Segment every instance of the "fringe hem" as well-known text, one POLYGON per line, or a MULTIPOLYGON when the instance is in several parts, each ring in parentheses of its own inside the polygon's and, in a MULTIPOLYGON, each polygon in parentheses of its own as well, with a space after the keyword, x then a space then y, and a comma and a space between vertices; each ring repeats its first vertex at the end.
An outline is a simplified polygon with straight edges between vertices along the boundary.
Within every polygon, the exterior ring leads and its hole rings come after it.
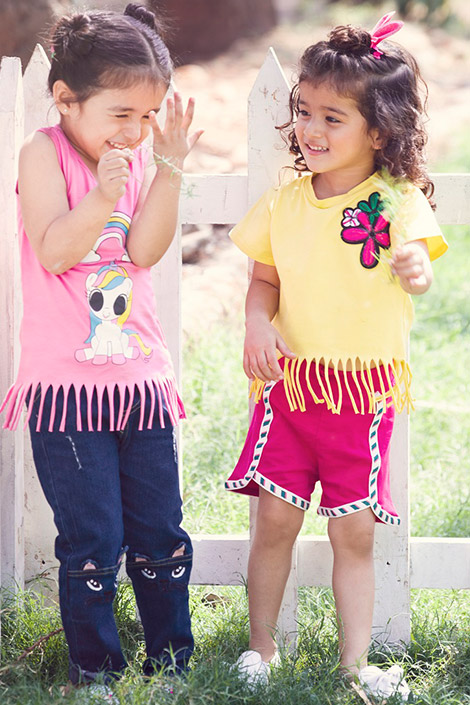
MULTIPOLYGON (((341 412, 343 397, 347 395, 356 414, 373 413, 378 399, 386 405, 393 404, 398 414, 406 408, 408 414, 414 407, 414 400, 411 394, 411 383, 412 375, 408 363, 404 360, 379 360, 360 361, 361 368, 356 370, 356 359, 331 359, 325 364, 325 357, 314 359, 298 358, 292 360, 284 358, 284 389, 291 412, 299 409, 302 413, 306 408, 305 396, 301 384, 301 365, 305 363, 304 379, 310 395, 315 403, 325 403, 330 411, 337 414, 341 412), (334 375, 337 387, 336 394, 333 390, 328 375, 320 374, 320 368, 325 369, 326 366, 334 375), (316 394, 312 386, 310 378, 312 371, 321 395, 316 394), (380 387, 380 391, 375 390, 371 372, 376 373, 380 387), (352 388, 346 370, 349 362, 351 368, 352 388)), ((261 400, 266 383, 255 377, 250 389, 250 393, 256 404, 261 400)))
POLYGON ((133 405, 135 389, 139 391, 142 402, 140 410, 139 430, 152 427, 155 407, 158 404, 160 426, 164 428, 164 407, 167 411, 172 425, 176 426, 180 419, 186 418, 183 403, 178 392, 175 379, 170 377, 163 378, 155 378, 131 385, 124 383, 117 383, 113 385, 83 384, 79 386, 72 383, 68 385, 58 384, 41 385, 39 381, 31 382, 24 384, 17 382, 10 387, 0 408, 0 412, 5 411, 6 417, 3 428, 14 431, 18 428, 24 406, 28 397, 25 420, 23 428, 26 429, 31 416, 35 398, 39 389, 41 395, 36 430, 40 430, 43 417, 45 393, 52 388, 52 402, 48 427, 49 432, 53 430, 56 417, 56 401, 58 392, 62 388, 64 395, 64 404, 58 431, 65 431, 68 394, 74 389, 77 410, 76 425, 78 431, 83 431, 83 426, 80 411, 80 393, 84 388, 87 398, 87 417, 86 426, 88 431, 102 431, 102 414, 103 394, 107 392, 110 408, 110 431, 121 431, 125 428, 133 405), (94 429, 92 418, 92 399, 96 391, 98 406, 98 421, 94 429), (119 390, 119 409, 116 423, 114 423, 114 391, 119 390), (145 400, 150 397, 151 405, 147 421, 145 421, 145 400), (129 396, 125 407, 126 391, 129 396))

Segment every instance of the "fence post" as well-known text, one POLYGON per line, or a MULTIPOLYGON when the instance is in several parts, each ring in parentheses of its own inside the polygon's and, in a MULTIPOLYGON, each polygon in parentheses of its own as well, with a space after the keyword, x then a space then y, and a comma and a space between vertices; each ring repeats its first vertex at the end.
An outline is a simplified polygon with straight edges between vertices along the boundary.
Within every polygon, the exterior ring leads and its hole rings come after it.
MULTIPOLYGON (((2 169, 0 175, 0 210, 3 224, 0 242, 0 394, 1 399, 14 379, 18 358, 18 325, 20 314, 20 280, 17 236, 15 186, 17 177, 18 152, 23 138, 23 125, 24 113, 20 59, 4 57, 2 61, 0 71, 0 146, 2 158, 2 169)), ((1 584, 8 587, 23 586, 24 568, 23 508, 24 502, 23 471, 23 434, 20 428, 16 433, 0 430, 0 552, 1 584)))
MULTIPOLYGON (((279 133, 275 128, 287 121, 290 89, 282 69, 272 48, 270 48, 251 91, 248 100, 248 202, 250 206, 271 186, 279 184, 280 170, 288 163, 286 147, 279 133)), ((292 570, 287 584, 278 624, 280 638, 289 642, 289 636, 297 631, 296 619, 297 613, 297 551, 295 545, 292 558, 292 570)), ((250 538, 254 536, 257 499, 250 499, 250 538)))
MULTIPOLYGON (((53 548, 57 532, 53 520, 53 515, 39 483, 32 455, 29 433, 26 431, 24 441, 25 512, 25 574, 27 578, 41 575, 45 579, 55 580, 57 564, 53 548), (38 526, 42 527, 38 533, 38 526)), ((23 88, 25 109, 24 138, 37 129, 57 123, 59 114, 47 89, 47 80, 50 67, 50 62, 42 46, 37 44, 24 73, 23 80, 23 88)))
POLYGON ((410 546, 409 523, 409 417, 406 411, 396 416, 391 449, 391 466, 390 470, 392 495, 402 522, 396 527, 377 525, 375 551, 376 593, 373 624, 373 635, 378 641, 393 644, 409 642, 411 633, 410 578, 410 560, 409 556, 410 546))

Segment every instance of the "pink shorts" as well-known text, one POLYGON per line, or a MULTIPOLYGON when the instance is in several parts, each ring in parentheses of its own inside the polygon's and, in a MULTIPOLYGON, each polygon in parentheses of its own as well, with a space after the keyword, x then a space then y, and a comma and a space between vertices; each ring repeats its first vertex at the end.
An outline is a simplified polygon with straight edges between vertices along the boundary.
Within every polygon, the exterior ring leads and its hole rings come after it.
MULTIPOLYGON (((256 405, 244 447, 237 465, 225 485, 226 489, 255 496, 259 496, 259 486, 303 510, 309 509, 311 496, 317 481, 321 482, 322 494, 318 514, 328 517, 339 517, 369 508, 374 512, 377 521, 392 525, 401 523, 391 499, 389 476, 389 451, 394 419, 394 407, 385 405, 381 397, 377 398, 373 413, 357 414, 354 410, 348 395, 344 396, 341 411, 338 415, 328 410, 326 403, 315 403, 309 394, 304 380, 301 384, 306 398, 306 411, 290 410, 282 382, 273 382, 265 385, 262 398, 256 405)), ((319 383, 311 376, 310 381, 315 393, 319 383)), ((330 384, 336 384, 334 375, 330 372, 330 384)))

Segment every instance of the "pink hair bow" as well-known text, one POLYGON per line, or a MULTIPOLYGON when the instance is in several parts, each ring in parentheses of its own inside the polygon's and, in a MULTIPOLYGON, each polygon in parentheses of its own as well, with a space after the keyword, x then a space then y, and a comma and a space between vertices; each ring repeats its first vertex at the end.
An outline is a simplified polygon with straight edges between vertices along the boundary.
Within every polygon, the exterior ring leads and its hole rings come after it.
POLYGON ((371 49, 372 53, 375 58, 379 58, 384 54, 377 47, 378 44, 388 37, 396 33, 403 27, 404 23, 398 20, 394 21, 391 21, 391 17, 396 13, 393 11, 383 16, 377 23, 371 32, 371 49))

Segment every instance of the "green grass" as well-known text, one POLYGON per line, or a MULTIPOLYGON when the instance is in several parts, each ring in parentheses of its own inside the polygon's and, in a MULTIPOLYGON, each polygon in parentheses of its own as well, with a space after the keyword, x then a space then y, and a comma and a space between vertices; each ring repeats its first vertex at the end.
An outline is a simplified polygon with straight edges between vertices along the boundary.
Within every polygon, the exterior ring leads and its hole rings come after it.
MULTIPOLYGON (((331 590, 302 588, 299 595, 299 638, 296 656, 284 652, 281 666, 274 674, 269 685, 252 693, 237 679, 230 666, 248 642, 247 599, 244 587, 217 589, 218 602, 203 600, 208 588, 191 588, 191 605, 196 646, 191 672, 186 679, 173 679, 163 672, 147 682, 140 675, 140 667, 144 656, 141 629, 135 618, 132 592, 128 585, 120 585, 116 604, 117 622, 130 665, 122 680, 113 687, 120 705, 258 705, 359 705, 360 701, 340 676, 338 666, 335 613, 331 590), (163 688, 169 685, 173 690, 172 695, 163 688)), ((412 639, 402 652, 396 654, 383 646, 373 645, 370 659, 379 665, 388 666, 397 661, 403 664, 413 693, 413 703, 420 705, 463 705, 470 702, 470 601, 464 592, 420 590, 412 594, 412 639)), ((73 691, 65 698, 59 689, 67 681, 67 652, 63 634, 54 636, 15 666, 14 662, 24 650, 42 636, 55 630, 60 623, 57 609, 46 605, 36 593, 28 592, 15 597, 4 595, 0 682, 0 702, 4 705, 29 705, 94 703, 85 690, 73 691)), ((391 697, 388 705, 395 705, 391 697)))
POLYGON ((416 319, 411 344, 411 356, 414 373, 415 396, 418 402, 417 410, 411 417, 411 531, 416 536, 470 536, 470 485, 468 481, 470 466, 470 286, 466 264, 470 255, 470 231, 467 226, 445 228, 450 247, 445 256, 435 264, 435 282, 427 294, 416 301, 416 319))

